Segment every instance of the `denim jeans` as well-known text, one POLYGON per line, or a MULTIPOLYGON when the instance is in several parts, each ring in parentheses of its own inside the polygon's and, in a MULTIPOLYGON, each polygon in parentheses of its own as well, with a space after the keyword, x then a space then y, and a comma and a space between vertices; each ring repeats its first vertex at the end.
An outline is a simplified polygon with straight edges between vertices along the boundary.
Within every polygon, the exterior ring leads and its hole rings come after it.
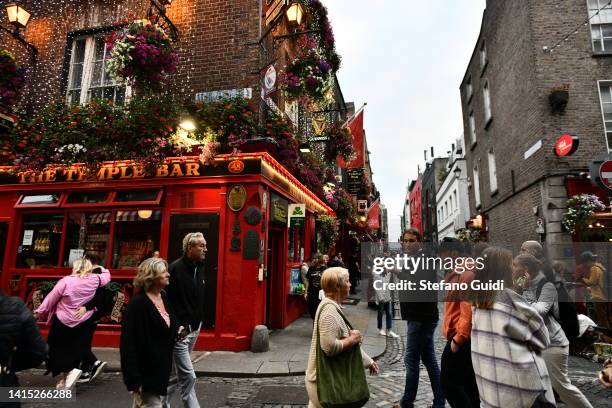
POLYGON ((382 329, 382 318, 383 312, 386 316, 386 329, 391 331, 392 327, 392 321, 391 302, 385 302, 383 303, 379 303, 378 306, 378 311, 377 320, 378 326, 377 326, 379 330, 382 329))
POLYGON ((182 340, 177 342, 174 347, 173 354, 173 366, 177 380, 169 385, 167 392, 167 396, 163 398, 163 408, 170 408, 170 402, 177 389, 177 385, 180 386, 180 393, 184 408, 198 408, 200 407, 195 390, 196 375, 191 360, 191 354, 199 335, 200 329, 190 333, 182 340))
POLYGON ((412 408, 417 395, 419 381, 420 363, 421 360, 426 367, 434 396, 433 408, 444 408, 445 404, 445 400, 440 381, 440 370, 436 358, 434 348, 433 337, 437 322, 407 321, 407 342, 405 354, 406 380, 404 394, 400 401, 401 408, 412 408))

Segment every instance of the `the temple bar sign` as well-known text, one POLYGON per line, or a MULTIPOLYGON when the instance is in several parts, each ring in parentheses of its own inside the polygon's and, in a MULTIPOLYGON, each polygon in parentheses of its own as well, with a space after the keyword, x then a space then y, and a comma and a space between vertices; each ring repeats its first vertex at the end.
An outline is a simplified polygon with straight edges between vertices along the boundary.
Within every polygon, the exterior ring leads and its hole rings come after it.
POLYGON ((45 170, 41 172, 28 171, 12 174, 3 168, 0 172, 15 177, 17 182, 21 184, 38 183, 69 182, 77 182, 89 180, 105 181, 116 180, 125 180, 151 178, 169 178, 192 177, 203 176, 206 166, 199 162, 195 161, 186 161, 184 162, 172 162, 158 165, 155 169, 147 171, 144 167, 138 164, 122 164, 118 163, 110 165, 105 165, 99 168, 94 176, 89 175, 83 167, 61 167, 45 170))

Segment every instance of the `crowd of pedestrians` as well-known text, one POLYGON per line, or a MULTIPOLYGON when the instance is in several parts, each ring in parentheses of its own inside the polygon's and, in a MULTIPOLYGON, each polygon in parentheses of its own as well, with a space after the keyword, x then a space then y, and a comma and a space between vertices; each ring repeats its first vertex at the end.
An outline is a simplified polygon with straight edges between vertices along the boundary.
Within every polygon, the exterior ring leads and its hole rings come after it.
MULTIPOLYGON (((510 250, 480 244, 472 248, 453 238, 446 238, 439 244, 435 255, 443 259, 457 260, 463 257, 481 257, 484 267, 471 269, 459 268, 441 271, 429 269, 423 264, 409 273, 393 269, 371 276, 376 285, 375 301, 379 308, 378 327, 382 335, 382 317, 387 317, 387 330, 391 329, 390 309, 391 297, 383 284, 395 279, 417 279, 438 282, 441 272, 446 283, 467 284, 468 288, 473 280, 503 282, 503 290, 450 290, 443 293, 411 294, 412 299, 400 298, 401 318, 406 321, 407 333, 404 360, 406 371, 404 393, 394 408, 412 408, 416 402, 422 363, 427 371, 433 395, 432 406, 438 408, 448 405, 454 408, 489 407, 555 407, 560 400, 568 407, 591 407, 591 403, 569 379, 568 362, 570 341, 578 335, 578 309, 586 294, 595 302, 596 318, 600 325, 606 325, 609 318, 603 280, 605 269, 592 252, 584 252, 575 278, 578 283, 578 305, 570 297, 563 264, 548 262, 538 241, 525 241, 515 257, 510 250), (438 299, 444 302, 440 331, 447 341, 442 354, 437 356, 433 345, 439 320, 438 299)), ((355 375, 355 357, 340 357, 342 351, 358 346, 360 338, 351 328, 339 305, 351 285, 341 277, 349 277, 346 269, 330 268, 320 273, 321 286, 325 296, 316 311, 306 382, 311 408, 345 403, 362 404, 363 393, 352 392, 367 387, 366 378, 355 375), (331 287, 326 287, 329 277, 338 275, 331 287), (331 377, 336 397, 329 397, 331 377)), ((417 230, 409 229, 403 235, 403 250, 410 258, 428 255, 417 230)), ((367 355, 361 352, 361 363, 374 374, 378 372, 367 355)), ((599 375, 602 383, 607 384, 612 363, 608 363, 599 375)))

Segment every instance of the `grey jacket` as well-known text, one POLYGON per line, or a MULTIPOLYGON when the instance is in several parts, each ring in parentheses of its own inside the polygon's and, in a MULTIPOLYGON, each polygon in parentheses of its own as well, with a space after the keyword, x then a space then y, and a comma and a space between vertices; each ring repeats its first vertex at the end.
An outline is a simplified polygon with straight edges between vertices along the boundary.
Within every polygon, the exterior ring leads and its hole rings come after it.
POLYGON ((568 346, 569 342, 558 320, 560 317, 557 291, 553 283, 547 282, 542 288, 539 299, 536 295, 537 288, 540 282, 546 279, 543 273, 540 271, 523 292, 523 296, 531 305, 543 318, 546 326, 549 332, 550 340, 550 345, 560 347, 568 346))

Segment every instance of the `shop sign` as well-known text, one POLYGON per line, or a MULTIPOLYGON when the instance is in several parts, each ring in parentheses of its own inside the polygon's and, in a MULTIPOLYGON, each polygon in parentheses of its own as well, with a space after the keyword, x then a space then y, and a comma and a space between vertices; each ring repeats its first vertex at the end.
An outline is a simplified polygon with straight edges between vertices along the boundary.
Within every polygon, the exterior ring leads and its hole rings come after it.
POLYGON ((578 149, 579 143, 579 138, 568 134, 564 134, 558 139, 555 144, 554 151, 557 157, 563 157, 571 155, 578 149))
POLYGON ((212 102, 227 98, 232 98, 241 97, 245 99, 252 99, 252 88, 242 88, 240 89, 236 89, 224 90, 205 92, 200 92, 195 94, 195 102, 212 102))
POLYGON ((25 230, 24 233, 22 244, 24 246, 28 246, 32 245, 33 240, 34 230, 25 230))
POLYGON ((233 174, 238 174, 243 172, 245 167, 244 163, 240 160, 233 160, 235 161, 231 161, 228 165, 228 171, 233 174))
POLYGON ((352 195, 357 195, 361 193, 363 185, 364 168, 356 168, 352 169, 347 169, 347 192, 352 195))
POLYGON ((612 160, 608 160, 608 161, 603 162, 601 166, 600 165, 599 175, 602 182, 608 189, 612 190, 612 160))
POLYGON ((524 160, 526 160, 538 151, 542 146, 542 140, 540 139, 535 143, 528 149, 524 152, 524 160))
POLYGON ((312 118, 312 123, 313 131, 316 136, 319 136, 323 134, 327 127, 327 120, 325 116, 316 116, 312 118))
POLYGON ((298 226, 303 226, 305 222, 306 210, 306 204, 289 204, 288 208, 289 218, 289 227, 298 226))
POLYGON ((239 174, 245 171, 246 165, 244 161, 238 160, 231 161, 227 167, 227 173, 221 172, 196 160, 190 161, 177 161, 159 165, 153 170, 149 171, 139 164, 112 163, 104 165, 98 169, 95 175, 90 176, 83 167, 76 166, 70 167, 59 167, 46 170, 40 172, 26 171, 16 173, 11 173, 12 168, 6 167, 0 168, 0 177, 11 179, 20 184, 64 182, 81 182, 87 180, 107 181, 116 180, 132 180, 150 178, 167 178, 200 177, 213 173, 217 175, 224 174, 239 174))
POLYGON ((271 64, 266 70, 263 80, 263 91, 264 97, 268 95, 276 90, 277 72, 273 64, 271 64))
POLYGON ((271 194, 271 221, 279 223, 286 225, 288 217, 288 201, 282 198, 275 194, 271 194))
POLYGON ((246 202, 247 194, 246 190, 243 185, 238 184, 231 187, 229 194, 228 192, 227 201, 228 207, 233 211, 237 212, 241 210, 244 206, 246 202))

